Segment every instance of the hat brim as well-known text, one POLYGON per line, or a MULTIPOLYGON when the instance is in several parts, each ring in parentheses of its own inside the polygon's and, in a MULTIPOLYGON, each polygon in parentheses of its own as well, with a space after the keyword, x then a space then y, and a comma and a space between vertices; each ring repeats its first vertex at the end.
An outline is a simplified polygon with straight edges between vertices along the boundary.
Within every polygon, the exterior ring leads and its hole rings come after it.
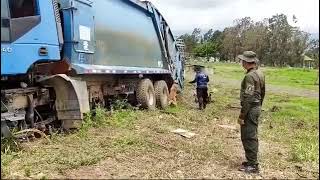
POLYGON ((258 59, 254 57, 255 58, 250 58, 243 55, 238 55, 237 58, 242 61, 249 62, 247 63, 258 62, 259 60, 258 59))
POLYGON ((192 65, 195 67, 204 68, 206 66, 202 65, 192 65))

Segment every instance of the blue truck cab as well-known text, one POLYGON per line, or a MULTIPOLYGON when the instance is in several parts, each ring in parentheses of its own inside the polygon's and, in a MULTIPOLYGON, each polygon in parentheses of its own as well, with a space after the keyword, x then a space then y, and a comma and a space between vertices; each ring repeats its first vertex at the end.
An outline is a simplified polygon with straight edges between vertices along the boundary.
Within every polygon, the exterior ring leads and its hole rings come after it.
POLYGON ((34 0, 1 0, 1 76, 13 76, 21 74, 26 74, 35 62, 60 61, 60 48, 62 44, 62 39, 58 40, 62 32, 58 32, 56 16, 55 13, 58 12, 53 3, 53 1, 45 0, 38 1, 34 0))

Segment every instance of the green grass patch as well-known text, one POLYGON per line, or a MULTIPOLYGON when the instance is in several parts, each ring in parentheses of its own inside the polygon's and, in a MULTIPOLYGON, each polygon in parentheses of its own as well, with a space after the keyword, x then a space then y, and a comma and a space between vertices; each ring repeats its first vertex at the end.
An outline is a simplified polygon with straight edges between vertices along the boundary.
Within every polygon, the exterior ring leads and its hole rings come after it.
MULTIPOLYGON (((288 87, 301 88, 313 90, 317 90, 320 86, 314 84, 317 79, 317 70, 312 69, 294 68, 280 68, 266 67, 261 68, 264 73, 266 77, 266 83, 268 84, 281 86, 288 87)), ((239 63, 205 63, 204 65, 212 69, 213 67, 215 75, 219 76, 224 78, 237 79, 241 80, 244 76, 245 72, 239 63)))
MULTIPOLYGON (((223 162, 229 163, 239 156, 234 154, 239 152, 234 147, 233 140, 225 139, 238 137, 238 134, 234 134, 230 131, 219 128, 215 128, 217 124, 235 124, 240 109, 231 108, 227 105, 239 106, 239 89, 225 87, 221 85, 212 84, 217 89, 213 97, 214 101, 205 111, 199 111, 192 95, 193 86, 187 85, 181 100, 177 107, 169 107, 165 110, 147 111, 135 111, 131 109, 123 110, 116 110, 111 113, 99 108, 94 112, 87 114, 81 129, 77 132, 66 135, 60 134, 51 136, 51 142, 41 141, 29 143, 21 149, 14 150, 14 144, 8 143, 12 148, 6 148, 1 154, 2 177, 15 179, 16 172, 20 177, 33 177, 43 172, 43 177, 56 177, 56 175, 64 175, 68 169, 74 169, 95 164, 108 157, 114 157, 120 154, 124 156, 135 155, 148 155, 161 157, 165 163, 171 160, 179 161, 184 157, 183 162, 190 163, 191 165, 205 163, 211 159, 215 163, 223 162), (197 133, 196 140, 184 138, 170 132, 171 129, 182 128, 197 133), (181 152, 182 157, 175 157, 181 152)), ((283 95, 267 94, 263 110, 260 135, 263 141, 273 143, 279 147, 290 147, 284 151, 289 153, 290 157, 285 159, 283 167, 287 167, 294 162, 306 162, 314 164, 319 163, 319 135, 318 115, 319 109, 319 101, 315 99, 302 98, 283 95)), ((243 77, 243 72, 237 65, 227 64, 227 68, 232 69, 237 66, 239 76, 243 77)), ((118 107, 124 107, 121 101, 118 107)), ((274 154, 273 150, 267 150, 274 154)), ((265 157, 269 160, 273 157, 265 157)), ((226 72, 226 76, 231 75, 226 72)))
POLYGON ((291 147, 291 157, 293 161, 302 162, 300 161, 311 162, 315 162, 319 164, 319 139, 318 132, 312 130, 308 131, 307 130, 305 131, 300 131, 299 134, 295 140, 293 140, 291 147))
POLYGON ((181 105, 177 106, 171 106, 167 107, 164 111, 163 109, 162 112, 168 114, 177 115, 179 113, 183 112, 185 109, 186 108, 182 106, 184 105, 181 105))
POLYGON ((128 135, 127 132, 133 124, 136 117, 136 112, 129 110, 115 110, 111 115, 105 110, 101 108, 98 108, 93 112, 86 114, 81 128, 77 131, 71 134, 57 134, 51 135, 50 142, 42 140, 36 143, 26 143, 29 145, 21 147, 12 140, 8 139, 6 144, 2 144, 1 160, 2 176, 9 178, 24 177, 33 177, 40 173, 47 175, 53 172, 62 174, 66 169, 73 169, 84 166, 92 165, 97 163, 108 156, 112 156, 116 152, 121 153, 133 147, 143 147, 143 141, 132 134, 128 135), (111 131, 109 130, 124 131, 123 135, 118 138, 116 134, 112 139, 106 132, 111 131))
MULTIPOLYGON (((261 116, 261 131, 260 129, 261 138, 270 142, 275 142, 289 147, 289 157, 288 161, 299 162, 310 162, 314 164, 319 164, 319 100, 317 99, 285 95, 269 94, 266 95, 263 107, 264 111, 261 116)), ((214 114, 220 116, 227 112, 228 113, 226 105, 231 103, 236 106, 239 102, 238 95, 239 97, 239 90, 233 89, 228 89, 224 87, 218 87, 219 91, 215 94, 216 96, 215 109, 219 110, 214 114)))
POLYGON ((268 95, 265 101, 266 103, 264 107, 268 109, 270 111, 274 108, 276 107, 276 112, 271 112, 275 122, 282 122, 280 121, 289 122, 295 124, 298 122, 305 123, 304 126, 309 128, 311 125, 311 127, 317 124, 318 124, 319 114, 318 115, 319 109, 319 101, 315 99, 299 97, 292 97, 277 95, 268 95))
POLYGON ((80 137, 87 137, 88 130, 91 128, 106 127, 106 126, 117 127, 127 128, 131 127, 133 123, 137 118, 136 114, 137 113, 132 110, 114 110, 112 114, 108 113, 105 109, 101 108, 96 108, 93 112, 87 113, 85 117, 81 127, 78 133, 80 137))
POLYGON ((263 136, 273 141, 284 143, 290 145, 290 159, 294 161, 301 162, 310 162, 319 163, 319 116, 319 101, 315 99, 304 98, 300 97, 291 97, 276 95, 269 95, 265 101, 266 103, 264 107, 268 110, 265 114, 266 121, 263 132, 263 136))
POLYGON ((89 113, 86 114, 84 119, 82 123, 82 125, 78 133, 79 136, 83 138, 87 137, 88 130, 93 127, 103 127, 107 125, 108 124, 107 119, 108 115, 105 109, 101 108, 98 108, 93 111, 89 113))
POLYGON ((269 84, 285 86, 301 88, 316 90, 320 86, 315 86, 314 84, 317 79, 317 72, 316 70, 312 70, 299 68, 290 68, 292 69, 286 68, 265 68, 264 70, 266 78, 266 82, 269 84))
POLYGON ((123 152, 132 150, 135 151, 140 151, 149 150, 152 146, 153 150, 156 146, 146 140, 148 139, 135 134, 127 134, 129 135, 125 135, 114 140, 111 145, 113 149, 114 148, 119 150, 116 152, 123 152))
POLYGON ((131 128, 134 122, 137 118, 137 113, 135 111, 129 110, 121 110, 119 111, 115 111, 111 116, 106 119, 107 123, 112 126, 124 128, 131 128))

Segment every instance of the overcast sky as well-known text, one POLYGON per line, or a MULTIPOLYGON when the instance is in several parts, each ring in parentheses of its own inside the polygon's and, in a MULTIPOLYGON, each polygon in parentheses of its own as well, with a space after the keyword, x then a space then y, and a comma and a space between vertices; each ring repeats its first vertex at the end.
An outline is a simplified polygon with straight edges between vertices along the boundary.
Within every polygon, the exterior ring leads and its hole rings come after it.
POLYGON ((282 13, 288 16, 289 21, 292 21, 292 16, 295 15, 298 20, 297 24, 301 29, 310 33, 319 33, 319 0, 149 0, 158 8, 168 22, 173 32, 177 35, 187 32, 192 32, 193 28, 198 27, 204 30, 213 29, 223 30, 225 27, 233 25, 233 20, 248 16, 257 21, 270 17, 273 15, 282 13))

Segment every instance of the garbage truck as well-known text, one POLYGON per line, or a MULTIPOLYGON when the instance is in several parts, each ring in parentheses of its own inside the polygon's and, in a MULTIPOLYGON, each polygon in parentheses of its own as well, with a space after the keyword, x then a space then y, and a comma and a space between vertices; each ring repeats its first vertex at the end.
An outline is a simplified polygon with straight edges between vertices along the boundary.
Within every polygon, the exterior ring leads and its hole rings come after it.
POLYGON ((184 74, 184 66, 183 43, 174 36, 167 22, 156 7, 149 1, 129 0, 1 0, 1 136, 9 136, 13 129, 45 129, 59 127, 64 129, 79 128, 87 112, 98 107, 107 107, 116 99, 122 98, 139 107, 151 110, 157 108, 165 108, 168 104, 168 96, 170 87, 175 83, 183 90, 184 74))

